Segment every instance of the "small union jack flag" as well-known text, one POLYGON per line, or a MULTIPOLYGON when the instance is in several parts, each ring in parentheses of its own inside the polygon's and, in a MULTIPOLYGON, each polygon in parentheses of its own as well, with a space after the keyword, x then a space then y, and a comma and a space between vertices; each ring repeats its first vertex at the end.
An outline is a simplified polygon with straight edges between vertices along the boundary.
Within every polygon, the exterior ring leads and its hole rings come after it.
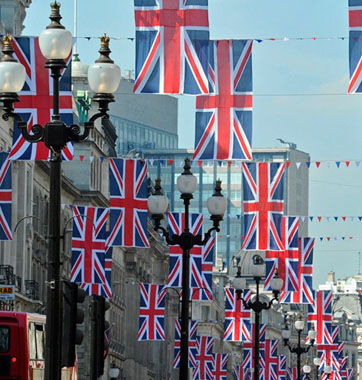
POLYGON ((136 38, 136 77, 133 92, 140 93, 191 94, 208 94, 208 81, 207 77, 209 36, 208 5, 208 0, 134 0, 135 10, 136 38))
POLYGON ((278 368, 277 372, 278 380, 286 380, 286 359, 287 359, 285 355, 279 355, 278 358, 278 368))
POLYGON ((313 258, 314 238, 299 238, 298 248, 299 262, 299 276, 298 280, 299 284, 299 289, 295 292, 282 292, 280 298, 280 303, 307 303, 314 304, 314 291, 312 286, 313 266, 313 258))
POLYGON ((245 250, 283 250, 284 248, 281 236, 282 228, 282 219, 284 207, 284 180, 285 164, 277 163, 262 163, 242 163, 243 171, 244 216, 245 233, 244 234, 245 238, 242 247, 245 250))
POLYGON ((106 226, 109 210, 104 208, 98 208, 72 205, 73 217, 72 256, 71 281, 79 283, 87 291, 88 295, 97 293, 98 286, 92 287, 97 284, 104 284, 106 281, 104 268, 105 264, 106 232, 106 226))
POLYGON ((320 370, 323 371, 325 370, 325 367, 328 363, 332 368, 335 372, 340 370, 340 359, 342 352, 344 343, 339 343, 338 338, 339 330, 339 326, 331 326, 332 331, 331 335, 332 339, 332 343, 324 344, 317 344, 317 348, 319 355, 321 359, 320 370))
POLYGON ((332 305, 333 291, 316 291, 315 294, 314 305, 308 304, 308 326, 309 330, 313 328, 317 331, 316 343, 317 345, 326 344, 333 344, 332 329, 332 305))
POLYGON ((282 244, 284 245, 285 249, 281 251, 266 251, 266 277, 264 286, 266 290, 271 290, 270 286, 271 280, 275 277, 276 269, 278 269, 278 275, 283 281, 283 286, 282 290, 287 291, 297 291, 299 288, 299 284, 298 243, 298 239, 299 217, 283 217, 282 222, 282 244))
MULTIPOLYGON (((19 37, 14 40, 13 46, 17 60, 25 67, 26 75, 26 80, 23 88, 20 94, 20 102, 16 103, 15 108, 15 112, 21 115, 24 121, 27 121, 29 134, 34 125, 39 124, 43 126, 50 121, 53 111, 53 94, 51 89, 52 79, 50 75, 50 71, 44 67, 46 63, 46 59, 42 54, 40 50, 38 38, 30 37, 19 37)), ((50 156, 50 151, 43 142, 33 143, 28 142, 23 138, 19 129, 14 127, 14 132, 13 145, 11 149, 10 156, 10 160, 49 160, 50 156)), ((73 124, 72 94, 71 89, 71 60, 72 54, 70 54, 67 60, 67 68, 62 71, 62 76, 60 82, 59 103, 61 120, 68 125, 73 124)), ((72 143, 68 143, 62 152, 63 160, 73 160, 74 149, 72 143)))
POLYGON ((233 379, 236 380, 249 380, 250 378, 250 369, 245 369, 243 365, 234 365, 233 368, 233 379))
POLYGON ((197 337, 199 345, 199 352, 196 357, 198 363, 196 368, 193 374, 192 380, 213 380, 214 378, 213 373, 215 365, 215 360, 213 352, 214 338, 206 336, 201 336, 197 337))
MULTIPOLYGON (((255 332, 256 326, 254 323, 252 326, 252 337, 251 342, 244 342, 243 345, 243 357, 244 355, 243 365, 245 369, 250 368, 248 369, 255 368, 254 348, 255 344, 255 332)), ((260 352, 265 349, 266 335, 266 324, 260 324, 259 337, 259 344, 260 352)), ((260 365, 260 370, 262 373, 262 369, 260 365)), ((259 357, 259 364, 261 362, 259 357)))
POLYGON ((362 0, 349 0, 349 29, 350 27, 349 36, 349 56, 350 76, 350 80, 348 89, 348 93, 357 93, 362 92, 362 88, 361 84, 362 78, 362 0))
POLYGON ((215 364, 213 374, 213 379, 216 380, 226 380, 227 378, 227 365, 229 357, 229 354, 216 353, 215 356, 215 364))
POLYGON ((260 360, 261 366, 263 370, 264 380, 278 380, 278 362, 279 364, 277 352, 279 341, 277 340, 268 340, 268 338, 265 342, 265 346, 263 350, 261 350, 260 360))
MULTIPOLYGON (((225 311, 224 334, 224 341, 244 341, 251 342, 251 338, 252 334, 251 329, 251 310, 245 308, 242 301, 238 297, 235 289, 231 288, 225 288, 225 311)), ((252 296, 252 291, 248 289, 243 291, 243 299, 248 303, 252 296)))
MULTIPOLYGON (((189 368, 194 368, 197 366, 197 362, 196 358, 199 349, 198 344, 199 343, 196 336, 198 326, 198 322, 190 320, 189 323, 189 339, 188 343, 189 353, 189 365, 188 363, 189 368)), ((173 368, 179 368, 180 357, 181 337, 181 323, 178 319, 175 322, 175 342, 174 340, 175 354, 173 368)))
POLYGON ((251 160, 252 156, 251 140, 252 136, 252 78, 252 40, 222 40, 210 42, 209 86, 211 95, 196 96, 196 118, 195 151, 193 158, 197 160, 209 159, 224 160, 236 159, 251 160))
POLYGON ((12 206, 12 179, 11 162, 9 159, 9 153, 4 152, 0 152, 0 240, 12 240, 12 226, 11 222, 12 206))
POLYGON ((110 158, 110 229, 109 244, 112 246, 137 247, 149 248, 149 243, 147 235, 147 215, 148 211, 147 198, 147 163, 143 160, 110 158))
POLYGON ((287 378, 287 380, 300 380, 298 379, 297 368, 295 367, 291 368, 287 368, 286 374, 287 378))
POLYGON ((165 311, 165 297, 167 289, 164 285, 150 284, 146 284, 140 283, 140 300, 139 323, 138 341, 149 340, 157 340, 164 341, 165 339, 164 323, 165 311))

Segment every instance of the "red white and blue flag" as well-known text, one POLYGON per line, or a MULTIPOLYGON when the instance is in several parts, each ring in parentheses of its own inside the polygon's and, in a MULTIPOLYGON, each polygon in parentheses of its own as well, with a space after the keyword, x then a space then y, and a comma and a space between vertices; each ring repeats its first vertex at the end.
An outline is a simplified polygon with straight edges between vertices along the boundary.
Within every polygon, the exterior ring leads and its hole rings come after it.
MULTIPOLYGON (((254 323, 252 326, 252 337, 251 342, 244 342, 243 345, 243 365, 245 370, 255 368, 254 348, 255 344, 255 334, 256 326, 254 323)), ((260 324, 259 337, 259 344, 260 352, 265 349, 266 335, 266 324, 260 324)), ((263 372, 261 366, 260 365, 260 370, 261 374, 263 372)), ((258 361, 261 362, 261 360, 258 361)))
POLYGON ((282 221, 284 206, 284 183, 285 163, 270 163, 262 162, 260 163, 242 163, 243 171, 244 216, 245 238, 242 247, 245 250, 284 250, 282 238, 282 221))
POLYGON ((295 367, 291 368, 287 368, 286 374, 287 380, 299 380, 298 377, 297 368, 295 367))
POLYGON ((110 229, 109 242, 110 246, 136 247, 149 248, 149 243, 147 233, 147 217, 148 211, 147 198, 148 194, 147 185, 147 163, 143 160, 115 158, 110 158, 110 229))
POLYGON ((288 358, 284 355, 279 355, 278 358, 278 371, 277 369, 278 380, 286 380, 286 360, 288 358))
POLYGON ((105 266, 106 236, 106 226, 109 210, 104 208, 99 208, 71 205, 73 213, 72 256, 71 282, 81 283, 81 287, 85 289, 88 295, 95 294, 99 294, 99 285, 106 283, 105 266))
POLYGON ((348 357, 342 357, 344 358, 340 358, 340 374, 341 380, 352 380, 353 378, 354 370, 350 368, 347 368, 348 357))
MULTIPOLYGON (((251 320, 251 310, 245 308, 242 300, 238 299, 237 293, 235 289, 231 288, 225 288, 225 311, 224 334, 223 341, 244 341, 251 342, 252 333, 251 328, 252 325, 251 320)), ((246 302, 249 302, 252 296, 252 291, 248 289, 249 290, 243 290, 243 297, 246 302)))
POLYGON ((208 63, 209 32, 208 9, 208 0, 134 0, 135 10, 136 38, 136 77, 134 87, 134 93, 195 94, 207 94, 209 90, 207 77, 208 63))
POLYGON ((314 305, 308 303, 308 328, 309 330, 313 328, 317 331, 317 335, 315 344, 320 345, 329 344, 333 344, 332 329, 332 305, 333 291, 315 291, 314 305))
POLYGON ((216 353, 215 356, 215 364, 213 374, 213 379, 216 380, 226 380, 227 378, 227 367, 229 356, 229 354, 216 353))
POLYGON ((9 153, 5 152, 0 152, 0 240, 5 241, 13 239, 12 234, 12 193, 12 173, 11 169, 12 165, 9 159, 9 153))
POLYGON ((348 89, 348 93, 358 93, 362 92, 362 88, 361 84, 362 78, 362 0, 349 0, 349 56, 350 76, 350 80, 348 89))
MULTIPOLYGON (((26 80, 23 88, 20 94, 20 102, 15 104, 15 112, 21 115, 24 121, 28 122, 28 131, 30 132, 32 127, 37 124, 44 125, 50 121, 53 111, 53 103, 52 80, 49 69, 45 68, 46 59, 42 54, 40 50, 38 38, 30 37, 21 37, 14 39, 13 45, 16 59, 25 67, 26 75, 26 80)), ((23 138, 19 129, 15 126, 14 130, 13 145, 10 154, 10 160, 49 160, 50 156, 50 151, 43 142, 33 143, 28 142, 23 138)), ((61 120, 68 125, 73 124, 73 114, 71 84, 71 60, 72 54, 70 54, 67 60, 67 68, 63 70, 60 82, 59 103, 61 120)), ((63 160, 73 160, 74 149, 72 143, 68 143, 62 152, 63 160)))
POLYGON ((243 365, 234 365, 233 368, 233 379, 236 380, 247 380, 251 377, 250 376, 251 373, 249 368, 245 369, 243 365))
POLYGON ((233 159, 244 160, 251 160, 252 156, 251 142, 252 138, 252 55, 252 40, 222 40, 210 42, 209 86, 211 95, 196 96, 196 124, 194 160, 214 159, 219 160, 229 160, 233 159))
POLYGON ((285 248, 283 251, 266 251, 266 277, 264 286, 266 290, 271 290, 270 286, 271 280, 275 277, 276 269, 278 270, 278 275, 283 281, 283 286, 282 290, 287 291, 297 291, 299 287, 298 239, 299 217, 283 217, 282 222, 282 242, 285 248))
POLYGON ((164 341, 165 339, 164 321, 165 313, 165 298, 167 289, 164 285, 150 284, 146 284, 140 283, 140 299, 139 324, 138 341, 151 340, 155 340, 164 341))
POLYGON ((317 344, 317 350, 321 360, 320 369, 322 371, 324 371, 326 365, 330 365, 333 371, 340 371, 340 359, 342 355, 344 344, 343 342, 340 343, 338 338, 339 332, 339 326, 332 326, 332 331, 331 335, 332 339, 332 344, 317 344))
POLYGON ((298 291, 294 292, 284 291, 281 293, 280 300, 281 303, 307 303, 314 304, 314 293, 312 281, 313 277, 313 258, 314 238, 299 238, 298 241, 299 269, 299 277, 298 279, 299 287, 298 291))
POLYGON ((263 369, 263 376, 264 380, 278 380, 278 362, 279 364, 277 352, 279 341, 277 340, 268 340, 268 338, 265 342, 265 346, 263 350, 260 351, 260 359, 261 369, 263 369))
MULTIPOLYGON (((190 320, 189 323, 189 339, 188 343, 189 355, 189 360, 188 364, 189 368, 195 368, 197 365, 196 355, 197 356, 199 350, 197 337, 198 321, 194 321, 190 320)), ((175 322, 175 341, 174 339, 175 355, 173 364, 173 368, 179 368, 180 358, 181 336, 181 321, 177 320, 175 322)))
POLYGON ((213 373, 215 365, 215 358, 213 352, 214 338, 206 336, 197 336, 199 347, 199 351, 196 357, 197 362, 197 366, 193 373, 192 380, 213 380, 214 378, 213 373))

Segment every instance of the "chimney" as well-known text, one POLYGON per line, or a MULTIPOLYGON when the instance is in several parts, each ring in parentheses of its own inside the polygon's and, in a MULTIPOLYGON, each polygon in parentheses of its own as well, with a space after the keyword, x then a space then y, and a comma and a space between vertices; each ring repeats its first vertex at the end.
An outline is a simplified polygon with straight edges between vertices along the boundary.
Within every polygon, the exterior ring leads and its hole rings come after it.
POLYGON ((333 271, 329 271, 331 272, 328 272, 327 278, 327 282, 330 283, 334 284, 335 282, 335 272, 333 271))

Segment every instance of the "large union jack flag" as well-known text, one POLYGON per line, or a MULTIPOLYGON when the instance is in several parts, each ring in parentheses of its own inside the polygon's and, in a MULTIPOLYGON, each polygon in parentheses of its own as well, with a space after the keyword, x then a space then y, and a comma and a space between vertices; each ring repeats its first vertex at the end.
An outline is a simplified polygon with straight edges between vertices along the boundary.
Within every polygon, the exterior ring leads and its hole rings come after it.
POLYGON ((199 351, 196 357, 197 361, 197 366, 193 373, 192 380, 213 380, 214 378, 213 373, 215 365, 215 360, 213 352, 214 338, 206 336, 201 336, 197 337, 199 345, 199 351))
POLYGON ((147 172, 147 163, 143 160, 110 158, 110 229, 109 244, 112 246, 137 247, 149 247, 149 243, 147 233, 147 180, 146 176, 147 172))
MULTIPOLYGON (((30 37, 21 37, 14 39, 13 45, 15 52, 15 56, 20 63, 25 67, 26 75, 26 80, 23 88, 20 94, 20 102, 15 104, 15 112, 21 115, 24 121, 27 121, 29 133, 34 124, 39 124, 43 126, 51 120, 53 109, 52 79, 50 76, 50 71, 44 67, 46 63, 46 59, 42 54, 40 50, 38 38, 30 37)), ((14 132, 13 145, 10 154, 10 160, 48 160, 50 157, 50 151, 43 142, 33 143, 28 142, 23 138, 19 129, 14 127, 14 132)), ((71 87, 71 58, 72 54, 70 54, 67 60, 68 67, 62 71, 62 76, 60 82, 59 103, 61 120, 68 125, 73 124, 72 96, 71 87)), ((62 152, 63 160, 72 160, 74 151, 72 143, 68 143, 62 152)))
POLYGON ((252 156, 251 140, 252 136, 252 61, 251 57, 252 45, 252 40, 222 40, 210 42, 210 54, 209 77, 210 95, 196 97, 196 123, 194 160, 208 159, 226 160, 233 159, 251 160, 252 156))
POLYGON ((332 305, 333 291, 316 291, 315 294, 314 305, 308 303, 308 325, 309 330, 313 328, 317 331, 316 343, 317 345, 328 344, 333 344, 332 329, 332 305))
POLYGON ((159 340, 164 341, 165 339, 164 323, 165 309, 165 297, 167 289, 164 285, 150 284, 146 284, 140 283, 140 299, 139 324, 138 341, 149 340, 159 340))
POLYGON ((325 372, 325 366, 330 365, 334 371, 340 371, 340 357, 341 359, 344 343, 340 343, 338 339, 339 331, 339 326, 331 326, 331 332, 332 344, 328 343, 329 344, 317 344, 317 350, 319 355, 321 359, 320 370, 325 372))
POLYGON ((349 0, 349 29, 350 27, 349 36, 349 56, 350 76, 350 80, 348 89, 348 93, 356 93, 362 92, 362 88, 361 84, 362 78, 362 0, 349 0))
POLYGON ((244 216, 245 238, 242 247, 245 250, 284 250, 281 234, 282 230, 282 219, 284 207, 284 180, 285 164, 279 163, 242 163, 243 171, 244 216))
POLYGON ((263 350, 261 350, 260 361, 261 367, 263 371, 264 380, 278 380, 278 362, 279 364, 277 352, 279 341, 277 340, 265 340, 265 346, 263 350))
MULTIPOLYGON (((197 355, 199 350, 197 336, 198 322, 190 320, 189 323, 189 339, 188 343, 189 353, 189 360, 188 364, 189 368, 195 368, 197 365, 196 355, 197 355)), ((173 368, 179 368, 180 358, 181 336, 181 323, 178 319, 175 322, 175 341, 174 339, 175 355, 173 364, 173 368)))
POLYGON ((9 159, 9 153, 5 152, 1 152, 0 155, 0 240, 12 240, 12 226, 11 222, 12 206, 12 183, 11 162, 9 159))
POLYGON ((136 40, 136 78, 133 91, 137 93, 200 94, 208 94, 208 82, 207 78, 209 37, 208 0, 134 0, 135 8, 136 40))
POLYGON ((215 356, 215 364, 213 374, 213 379, 216 380, 226 380, 227 378, 227 367, 229 356, 229 354, 216 353, 215 356))
MULTIPOLYGON (((253 354, 254 352, 256 328, 256 324, 252 324, 252 337, 251 342, 247 342, 243 343, 243 366, 245 370, 255 368, 255 359, 253 354)), ((266 324, 260 324, 259 337, 259 344, 260 352, 265 349, 266 335, 266 324)), ((263 370, 260 365, 260 371, 262 375, 263 371, 263 370)), ((261 360, 259 360, 259 361, 261 365, 261 360)))
POLYGON ((282 290, 289 291, 297 291, 299 288, 299 274, 298 239, 299 217, 283 217, 282 222, 282 244, 284 245, 285 249, 281 251, 266 251, 266 277, 264 286, 267 291, 271 289, 270 285, 271 281, 275 276, 276 270, 277 268, 279 277, 283 280, 283 286, 282 290))
POLYGON ((298 291, 294 292, 284 291, 281 293, 280 300, 281 303, 307 303, 314 304, 314 291, 312 286, 313 270, 313 258, 314 238, 299 238, 298 241, 299 270, 299 276, 298 280, 299 286, 298 291))
MULTIPOLYGON (((235 289, 231 288, 225 288, 225 311, 224 334, 224 341, 244 341, 251 342, 251 338, 252 334, 251 329, 251 310, 245 308, 242 301, 238 297, 235 289)), ((248 303, 252 296, 252 291, 248 289, 243 291, 243 299, 248 303)))
POLYGON ((86 285, 81 286, 90 294, 97 294, 97 286, 93 288, 94 284, 102 284, 106 283, 105 272, 106 226, 109 210, 104 208, 99 208, 71 205, 73 213, 72 256, 71 281, 86 285))

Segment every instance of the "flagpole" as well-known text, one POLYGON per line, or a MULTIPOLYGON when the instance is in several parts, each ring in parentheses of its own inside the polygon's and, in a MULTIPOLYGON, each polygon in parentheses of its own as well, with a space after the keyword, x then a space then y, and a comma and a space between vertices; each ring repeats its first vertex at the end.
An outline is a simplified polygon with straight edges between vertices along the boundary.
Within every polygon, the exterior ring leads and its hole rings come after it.
POLYGON ((73 48, 73 54, 76 54, 77 52, 77 0, 74 0, 74 22, 73 31, 73 35, 75 39, 75 42, 73 48))

